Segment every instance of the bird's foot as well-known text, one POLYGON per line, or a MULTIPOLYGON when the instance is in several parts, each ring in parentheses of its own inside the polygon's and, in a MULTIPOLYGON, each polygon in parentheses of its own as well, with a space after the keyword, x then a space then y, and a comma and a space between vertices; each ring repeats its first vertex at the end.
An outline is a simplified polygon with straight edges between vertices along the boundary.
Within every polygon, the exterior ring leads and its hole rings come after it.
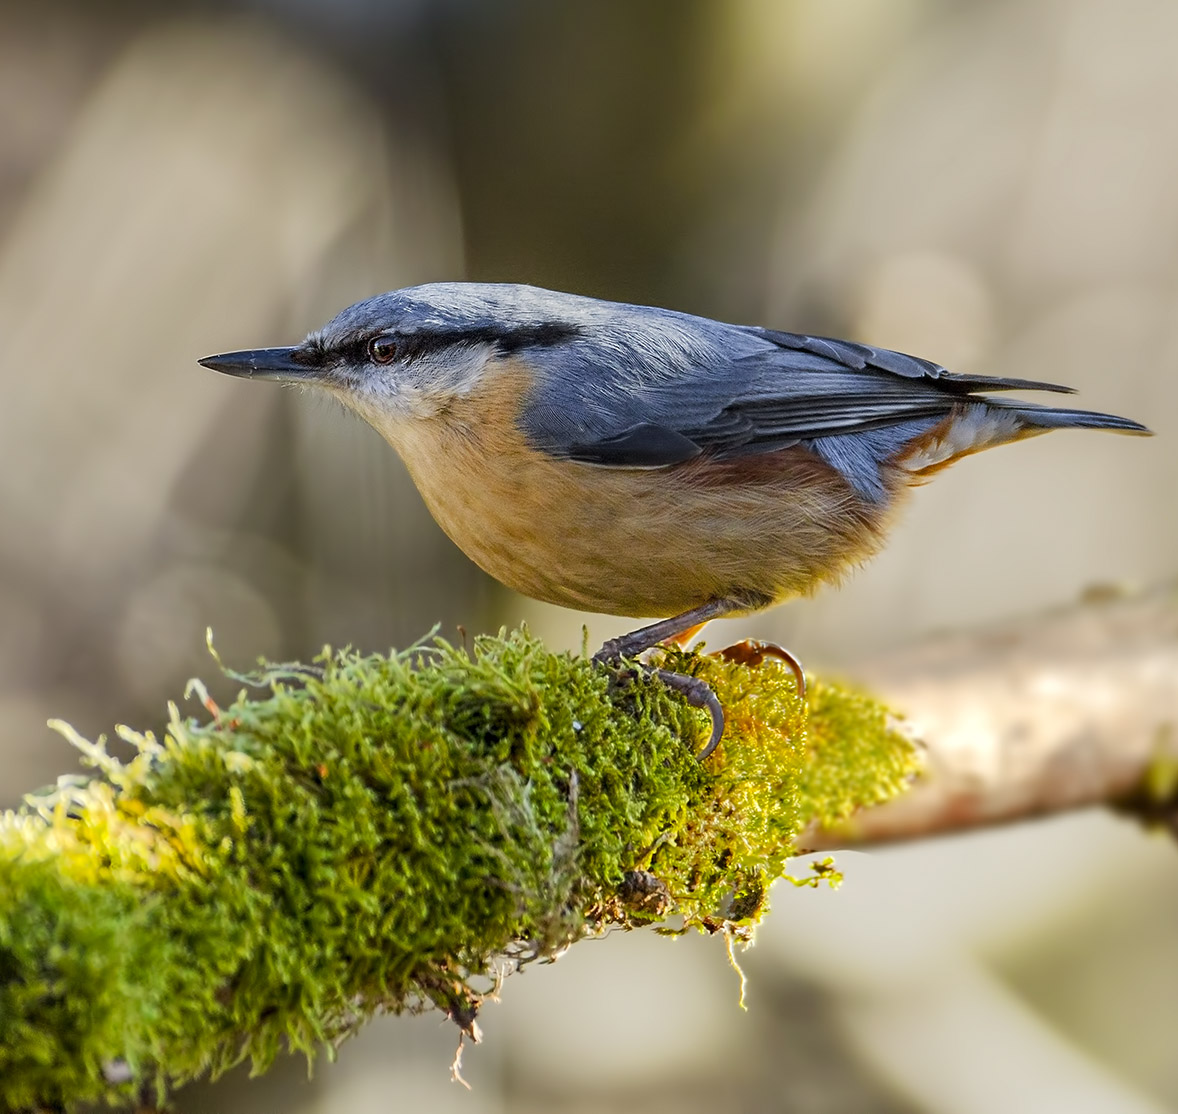
POLYGON ((766 657, 778 659, 787 665, 794 677, 798 696, 804 699, 806 695, 806 680, 803 668, 798 658, 789 650, 774 643, 750 639, 741 641, 715 652, 714 656, 752 668, 759 666, 766 657))
MULTIPOLYGON (((712 730, 708 741, 696 757, 701 763, 712 754, 721 740, 725 729, 725 713, 712 688, 700 678, 639 662, 637 668, 655 677, 668 688, 683 695, 691 706, 709 710, 712 721, 712 730)), ((807 688, 805 674, 799 659, 787 649, 774 643, 751 639, 740 641, 714 653, 715 657, 756 669, 767 657, 780 660, 788 667, 793 675, 798 696, 805 700, 807 688)), ((593 662, 617 666, 622 659, 632 655, 629 636, 624 636, 606 642, 593 657, 593 662)))
MULTIPOLYGON (((638 671, 655 677, 666 687, 682 695, 691 706, 708 710, 711 717, 712 727, 708 741, 695 757, 702 762, 712 754, 723 736, 725 721, 723 708, 711 687, 701 679, 693 676, 664 669, 642 662, 636 662, 634 668, 638 671)), ((618 667, 625 655, 617 651, 613 646, 624 639, 616 639, 605 643, 592 659, 595 663, 618 667)))

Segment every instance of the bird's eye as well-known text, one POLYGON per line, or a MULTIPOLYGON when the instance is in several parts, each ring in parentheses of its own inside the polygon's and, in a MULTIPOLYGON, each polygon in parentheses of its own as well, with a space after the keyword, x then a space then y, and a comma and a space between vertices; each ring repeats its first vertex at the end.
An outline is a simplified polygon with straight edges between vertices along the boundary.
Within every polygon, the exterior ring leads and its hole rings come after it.
POLYGON ((368 351, 371 358, 376 364, 387 364, 393 361, 397 353, 397 345, 395 340, 388 336, 378 336, 370 341, 368 345, 368 351))

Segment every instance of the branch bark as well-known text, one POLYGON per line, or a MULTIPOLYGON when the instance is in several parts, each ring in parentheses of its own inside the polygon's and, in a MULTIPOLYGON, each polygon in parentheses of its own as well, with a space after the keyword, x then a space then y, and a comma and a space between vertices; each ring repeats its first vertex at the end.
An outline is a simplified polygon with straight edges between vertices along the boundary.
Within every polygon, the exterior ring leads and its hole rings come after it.
POLYGON ((1178 587, 1130 596, 1095 590, 1074 606, 968 633, 938 636, 863 666, 856 678, 905 716, 906 730, 926 747, 926 772, 910 792, 864 812, 835 829, 810 829, 798 844, 816 850, 886 843, 1013 821, 1132 798, 1146 786, 1151 771, 1178 760, 1178 587))

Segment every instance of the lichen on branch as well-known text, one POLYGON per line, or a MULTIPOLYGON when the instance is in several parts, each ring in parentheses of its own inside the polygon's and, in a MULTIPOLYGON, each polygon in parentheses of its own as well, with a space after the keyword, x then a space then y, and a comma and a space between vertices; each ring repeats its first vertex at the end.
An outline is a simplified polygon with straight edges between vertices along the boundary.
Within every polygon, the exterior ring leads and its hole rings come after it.
POLYGON ((758 668, 670 650, 663 666, 700 675, 714 687, 728 715, 724 742, 706 764, 696 761, 707 718, 637 669, 621 676, 584 658, 550 652, 524 631, 478 639, 471 654, 438 640, 387 656, 325 651, 313 666, 267 664, 249 676, 232 705, 217 709, 198 682, 191 687, 206 709, 187 717, 173 704, 163 737, 118 729, 137 754, 124 762, 62 727, 95 771, 93 778, 66 777, 0 819, 0 1105, 19 1109, 124 1099, 250 1060, 262 1071, 282 1048, 329 1050, 375 1012, 441 1008, 472 1035, 481 997, 513 964, 555 956, 572 942, 612 926, 660 925, 746 936, 765 913, 768 885, 786 873, 795 837, 811 822, 832 823, 902 791, 918 765, 913 747, 872 700, 816 681, 801 700, 788 671, 770 659, 758 668))

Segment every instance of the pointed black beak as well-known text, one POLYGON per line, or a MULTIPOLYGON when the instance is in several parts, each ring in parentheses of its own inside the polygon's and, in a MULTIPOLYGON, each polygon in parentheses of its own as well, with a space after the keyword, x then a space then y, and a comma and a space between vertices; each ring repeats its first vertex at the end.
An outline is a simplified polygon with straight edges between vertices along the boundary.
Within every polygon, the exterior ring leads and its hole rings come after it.
POLYGON ((323 367, 311 358, 304 347, 284 347, 233 352, 206 357, 198 361, 202 366, 237 377, 283 381, 315 382, 327 378, 323 367))

